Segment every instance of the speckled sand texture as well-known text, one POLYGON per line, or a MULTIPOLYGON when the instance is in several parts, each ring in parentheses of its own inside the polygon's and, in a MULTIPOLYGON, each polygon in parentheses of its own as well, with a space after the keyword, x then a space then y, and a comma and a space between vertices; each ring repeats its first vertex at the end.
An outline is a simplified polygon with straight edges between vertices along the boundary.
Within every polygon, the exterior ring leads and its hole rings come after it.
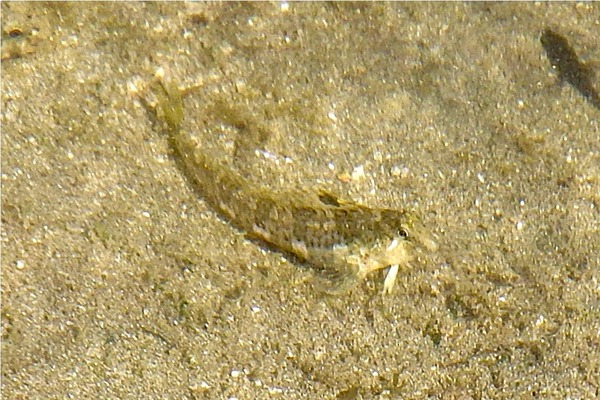
POLYGON ((468 3, 305 3, 2 3, 2 397, 8 399, 559 399, 592 399, 600 395, 600 112, 568 85, 559 85, 540 43, 540 32, 548 26, 565 36, 591 69, 600 59, 600 4, 468 3), (374 275, 343 296, 328 297, 314 289, 315 272, 247 239, 212 211, 178 166, 160 125, 138 98, 160 67, 183 86, 200 86, 186 97, 183 129, 197 132, 207 150, 252 180, 274 189, 327 188, 368 206, 414 209, 439 242, 438 252, 420 252, 409 270, 401 270, 393 294, 382 297, 382 276, 374 275), (262 126, 260 135, 245 135, 244 126, 208 121, 201 111, 206 104, 228 107, 262 126))

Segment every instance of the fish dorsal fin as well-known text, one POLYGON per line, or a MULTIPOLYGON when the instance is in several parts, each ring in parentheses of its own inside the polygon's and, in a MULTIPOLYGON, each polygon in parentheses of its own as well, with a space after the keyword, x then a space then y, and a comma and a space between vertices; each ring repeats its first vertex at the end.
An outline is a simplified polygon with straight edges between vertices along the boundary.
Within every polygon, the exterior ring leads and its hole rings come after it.
POLYGON ((364 207, 359 204, 351 200, 342 198, 336 194, 322 189, 319 189, 316 194, 320 202, 325 205, 330 206, 342 208, 349 207, 349 208, 356 207, 364 207))

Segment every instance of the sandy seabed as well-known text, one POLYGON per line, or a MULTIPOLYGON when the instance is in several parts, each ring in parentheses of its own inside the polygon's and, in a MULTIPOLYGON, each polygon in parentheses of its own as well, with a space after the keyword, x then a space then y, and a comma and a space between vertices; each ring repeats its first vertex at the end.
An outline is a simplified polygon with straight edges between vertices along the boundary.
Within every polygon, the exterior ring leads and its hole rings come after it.
POLYGON ((468 3, 32 3, 2 2, 2 394, 4 398, 375 399, 593 399, 600 394, 600 112, 569 85, 559 86, 539 39, 546 26, 565 36, 586 64, 600 59, 600 4, 468 3), (251 179, 274 190, 327 188, 368 206, 409 209, 419 213, 439 245, 437 252, 420 251, 410 270, 400 271, 394 293, 382 297, 382 276, 374 275, 343 296, 325 296, 313 287, 315 272, 251 241, 208 208, 177 165, 161 128, 138 98, 160 67, 185 86, 200 88, 187 96, 183 129, 196 131, 211 152, 251 179), (247 134, 243 124, 208 121, 202 111, 207 104, 223 107, 262 126, 258 135, 247 134))

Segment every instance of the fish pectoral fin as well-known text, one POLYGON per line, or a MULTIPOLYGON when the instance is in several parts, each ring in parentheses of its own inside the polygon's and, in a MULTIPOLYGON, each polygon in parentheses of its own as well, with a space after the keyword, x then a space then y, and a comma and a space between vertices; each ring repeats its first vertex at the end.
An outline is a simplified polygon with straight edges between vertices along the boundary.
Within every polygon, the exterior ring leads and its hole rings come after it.
POLYGON ((352 289, 357 286, 360 281, 357 276, 356 271, 351 268, 335 268, 327 267, 318 271, 314 277, 313 283, 316 289, 321 292, 330 295, 342 295, 348 292, 352 289))

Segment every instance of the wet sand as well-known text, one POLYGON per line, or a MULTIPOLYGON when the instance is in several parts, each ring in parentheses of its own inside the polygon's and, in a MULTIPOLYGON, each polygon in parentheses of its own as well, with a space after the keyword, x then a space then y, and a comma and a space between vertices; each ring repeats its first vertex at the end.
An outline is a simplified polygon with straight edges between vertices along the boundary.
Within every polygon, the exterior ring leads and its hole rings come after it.
POLYGON ((600 389, 600 112, 569 85, 560 86, 540 43, 540 32, 548 26, 565 36, 586 64, 600 60, 598 4, 419 4, 273 3, 147 4, 2 3, 2 395, 8 398, 117 398, 446 399, 595 398, 600 389), (415 210, 436 238, 437 252, 420 251, 410 270, 400 271, 394 293, 382 297, 383 276, 376 274, 342 296, 325 296, 312 285, 317 273, 249 240, 210 209, 179 168, 160 125, 139 101, 139 93, 161 67, 184 86, 200 86, 186 97, 183 129, 197 131, 209 150, 255 182, 276 190, 326 188, 365 205, 415 210), (201 111, 207 102, 227 107, 265 127, 262 135, 246 131, 242 126, 208 121, 201 111))

